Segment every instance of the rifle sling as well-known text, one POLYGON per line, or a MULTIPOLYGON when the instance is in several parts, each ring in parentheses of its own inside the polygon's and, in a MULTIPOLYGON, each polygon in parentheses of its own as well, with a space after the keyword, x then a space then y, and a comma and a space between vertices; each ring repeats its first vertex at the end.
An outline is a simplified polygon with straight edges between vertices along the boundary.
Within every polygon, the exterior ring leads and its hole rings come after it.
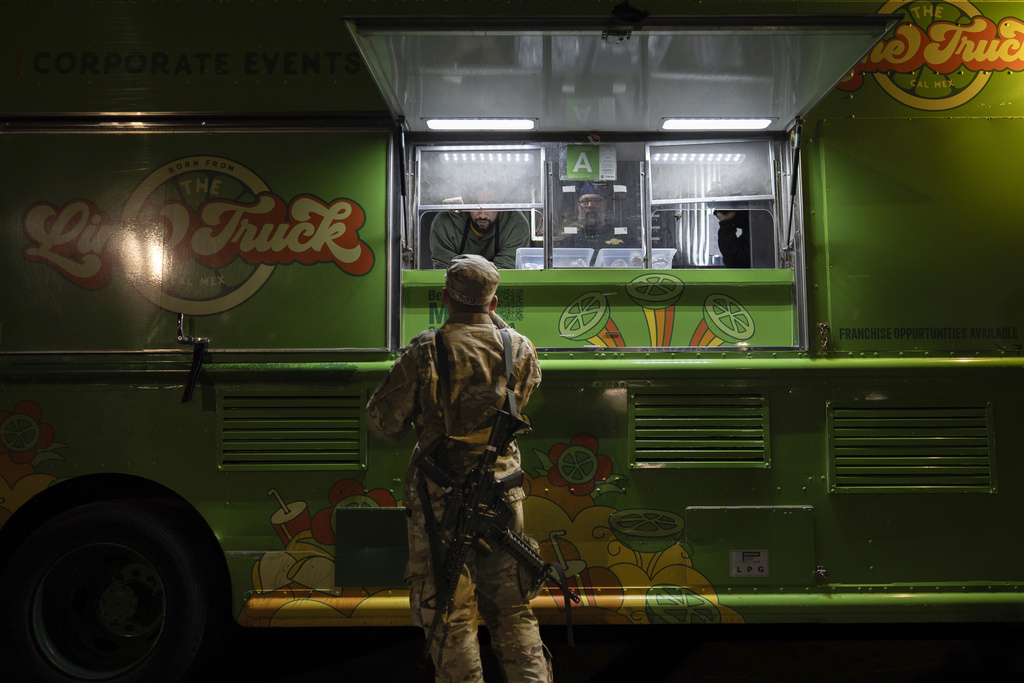
POLYGON ((568 587, 568 579, 564 567, 558 562, 544 564, 545 578, 558 586, 563 595, 563 601, 566 615, 567 641, 570 647, 575 647, 572 618, 572 603, 578 603, 582 601, 577 594, 568 587))

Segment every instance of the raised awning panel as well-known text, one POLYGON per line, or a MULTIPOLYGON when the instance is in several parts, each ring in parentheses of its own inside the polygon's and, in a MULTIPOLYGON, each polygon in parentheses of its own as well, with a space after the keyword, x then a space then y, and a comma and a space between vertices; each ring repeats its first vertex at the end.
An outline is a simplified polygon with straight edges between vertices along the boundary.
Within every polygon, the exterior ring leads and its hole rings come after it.
POLYGON ((783 131, 818 102, 864 56, 892 24, 894 17, 869 14, 757 17, 668 17, 636 26, 612 24, 606 19, 564 18, 511 19, 359 19, 348 22, 353 38, 394 116, 404 118, 408 131, 424 131, 430 118, 533 118, 538 132, 593 130, 616 132, 656 132, 667 118, 770 118, 769 131, 783 131))

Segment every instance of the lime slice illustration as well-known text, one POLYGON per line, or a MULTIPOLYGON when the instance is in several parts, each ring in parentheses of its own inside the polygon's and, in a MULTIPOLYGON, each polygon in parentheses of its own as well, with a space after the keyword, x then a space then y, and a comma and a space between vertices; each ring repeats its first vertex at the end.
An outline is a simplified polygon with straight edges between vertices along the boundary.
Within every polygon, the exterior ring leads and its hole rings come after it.
POLYGON ((9 416, 0 426, 0 442, 8 451, 19 452, 30 450, 38 441, 40 436, 40 428, 38 423, 29 416, 16 413, 9 416))
POLYGON ((644 509, 631 509, 616 512, 610 516, 609 523, 615 537, 624 545, 634 551, 655 553, 664 551, 676 543, 682 534, 684 526, 684 520, 677 515, 662 510, 644 509))
POLYGON ((726 341, 735 342, 744 341, 754 336, 755 328, 753 318, 745 308, 733 298, 723 294, 711 294, 706 298, 703 309, 704 319, 709 329, 718 337, 726 341))
POLYGON ((336 506, 336 508, 373 508, 380 507, 380 504, 372 498, 366 495, 360 495, 359 494, 349 496, 340 501, 336 506))
POLYGON ((563 311, 559 320, 559 334, 572 340, 592 338, 601 332, 610 316, 610 309, 605 296, 601 292, 594 291, 585 293, 576 299, 563 311))
POLYGON ((663 273, 648 273, 634 279, 626 285, 626 292, 633 302, 645 308, 654 309, 661 309, 674 305, 683 292, 684 283, 675 276, 663 273))
POLYGON ((593 480, 596 474, 598 465, 597 456, 589 449, 578 446, 573 446, 566 449, 558 458, 557 467, 558 471, 569 485, 582 484, 593 480))
POLYGON ((667 584, 660 584, 651 587, 647 594, 647 614, 652 624, 691 624, 720 623, 721 615, 716 605, 706 598, 684 587, 667 584))

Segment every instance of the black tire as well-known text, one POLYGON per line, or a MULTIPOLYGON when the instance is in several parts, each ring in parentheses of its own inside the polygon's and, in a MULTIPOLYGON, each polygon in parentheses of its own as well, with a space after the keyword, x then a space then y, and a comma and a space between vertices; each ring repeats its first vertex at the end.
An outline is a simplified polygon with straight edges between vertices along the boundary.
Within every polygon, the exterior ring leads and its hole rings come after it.
POLYGON ((3 596, 0 623, 6 648, 27 680, 46 682, 90 681, 159 683, 189 680, 220 633, 227 615, 217 607, 226 603, 220 593, 220 562, 197 548, 206 547, 170 507, 147 502, 117 501, 84 505, 52 518, 31 534, 10 559, 0 585, 3 596))

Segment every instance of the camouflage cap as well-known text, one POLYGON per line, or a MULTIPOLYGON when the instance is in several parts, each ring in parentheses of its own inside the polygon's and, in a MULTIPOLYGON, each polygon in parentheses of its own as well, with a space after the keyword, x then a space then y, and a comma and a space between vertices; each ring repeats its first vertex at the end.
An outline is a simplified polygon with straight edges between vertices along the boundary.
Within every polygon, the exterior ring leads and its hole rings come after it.
POLYGON ((494 264, 479 255, 462 254, 454 257, 448 266, 445 277, 448 294, 453 300, 466 305, 479 306, 489 304, 495 293, 500 280, 500 274, 494 264))

